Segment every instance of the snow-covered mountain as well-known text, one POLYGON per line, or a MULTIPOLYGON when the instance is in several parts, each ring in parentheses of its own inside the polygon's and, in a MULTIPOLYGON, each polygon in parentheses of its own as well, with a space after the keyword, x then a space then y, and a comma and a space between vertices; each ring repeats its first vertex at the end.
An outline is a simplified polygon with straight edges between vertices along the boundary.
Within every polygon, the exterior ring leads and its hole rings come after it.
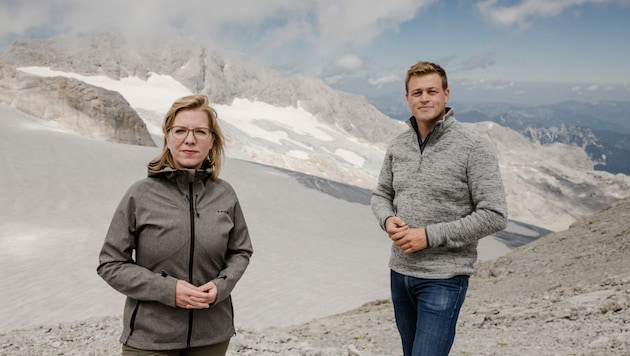
MULTIPOLYGON (((159 128, 164 112, 176 97, 199 91, 215 99, 222 126, 228 139, 228 159, 222 176, 234 186, 241 200, 256 249, 249 268, 234 294, 238 324, 245 327, 284 326, 351 309, 371 300, 387 297, 387 261, 390 245, 372 216, 368 203, 387 143, 404 125, 383 115, 361 97, 332 90, 318 80, 296 76, 287 78, 243 58, 222 56, 184 38, 134 46, 113 35, 105 34, 90 38, 17 41, 0 59, 0 159, 4 172, 0 177, 0 288, 0 332, 15 327, 120 313, 123 298, 96 276, 97 255, 114 208, 131 182, 146 176, 146 163, 158 153, 162 140, 159 128)), ((627 176, 593 171, 593 163, 581 149, 557 144, 546 146, 532 143, 514 131, 488 122, 473 125, 496 144, 506 186, 511 222, 505 233, 483 239, 479 248, 482 260, 507 253, 510 247, 538 238, 546 229, 562 230, 576 218, 627 194, 630 183, 627 176)))
MULTIPOLYGON (((114 210, 126 190, 133 182, 147 175, 146 163, 159 153, 159 148, 106 142, 69 132, 55 123, 34 118, 0 103, 0 160, 3 170, 0 180, 0 316, 0 334, 21 327, 85 319, 90 317, 121 315, 124 298, 105 283, 96 273, 98 254, 114 210)), ((291 325, 358 307, 367 302, 388 297, 388 261, 391 243, 378 225, 368 204, 371 191, 346 184, 229 157, 220 176, 230 183, 237 193, 251 234, 254 251, 249 267, 233 294, 237 326, 247 328, 291 325)), ((484 260, 498 257, 510 251, 504 240, 523 242, 541 237, 541 231, 511 221, 508 230, 510 236, 484 238, 480 244, 479 258, 484 260)))
MULTIPOLYGON (((128 41, 117 34, 103 33, 93 37, 79 38, 57 37, 45 40, 18 40, 0 58, 0 100, 36 117, 55 121, 59 125, 82 135, 114 142, 148 145, 147 132, 157 146, 162 144, 160 127, 163 114, 175 98, 195 92, 207 93, 213 99, 228 140, 228 156, 244 159, 317 176, 368 189, 374 187, 386 145, 405 125, 382 114, 360 96, 333 90, 318 79, 298 76, 284 77, 279 73, 241 56, 216 52, 184 37, 162 38, 141 43, 128 41)), ((547 145, 528 141, 514 131, 485 123, 478 123, 474 126, 485 133, 497 146, 506 187, 511 219, 552 230, 564 229, 577 218, 627 195, 630 181, 628 177, 593 170, 594 163, 581 149, 559 144, 547 145)))
MULTIPOLYGON (((40 101, 41 96, 47 96, 33 89, 37 84, 25 89, 23 82, 37 80, 32 76, 56 76, 76 78, 90 85, 120 92, 147 125, 152 134, 159 134, 162 116, 174 99, 195 92, 206 93, 214 102, 230 140, 233 155, 272 165, 277 165, 332 179, 347 181, 363 187, 371 187, 382 156, 382 148, 399 129, 383 114, 370 105, 364 97, 334 90, 318 79, 298 76, 284 77, 279 73, 241 56, 214 52, 185 37, 161 38, 153 42, 131 43, 114 34, 104 33, 93 37, 76 39, 61 37, 45 40, 18 40, 2 55, 3 77, 0 81, 0 100, 16 106, 22 110, 29 106, 21 97, 27 96, 27 101, 40 101)), ((75 130, 76 121, 65 126, 75 130)))

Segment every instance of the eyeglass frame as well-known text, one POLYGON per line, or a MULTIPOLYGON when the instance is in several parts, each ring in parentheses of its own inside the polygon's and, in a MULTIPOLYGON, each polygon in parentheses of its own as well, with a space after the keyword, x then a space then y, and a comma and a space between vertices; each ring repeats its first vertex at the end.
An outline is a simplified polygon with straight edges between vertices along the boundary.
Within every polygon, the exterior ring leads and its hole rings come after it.
POLYGON ((197 140, 206 140, 210 138, 214 133, 210 128, 202 127, 190 128, 182 126, 173 126, 169 128, 167 132, 171 134, 174 139, 181 140, 185 140, 188 136, 190 131, 193 133, 193 138, 197 140), (196 135, 195 130, 207 130, 208 132, 208 137, 206 138, 198 138, 196 135), (186 132, 185 135, 180 138, 176 137, 174 133, 173 134, 173 129, 177 129, 176 128, 184 130, 185 128, 186 132))

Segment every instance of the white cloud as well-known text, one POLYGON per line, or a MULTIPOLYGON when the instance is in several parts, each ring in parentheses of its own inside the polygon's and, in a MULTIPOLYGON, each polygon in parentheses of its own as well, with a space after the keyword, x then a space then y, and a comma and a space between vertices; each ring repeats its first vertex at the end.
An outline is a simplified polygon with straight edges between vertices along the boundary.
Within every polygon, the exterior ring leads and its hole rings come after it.
POLYGON ((361 58, 356 55, 352 54, 348 54, 339 58, 336 63, 339 68, 345 70, 350 70, 348 71, 356 70, 360 69, 363 65, 363 62, 361 58))
POLYGON ((465 79, 457 82, 458 85, 468 90, 481 88, 494 91, 497 90, 503 90, 514 87, 517 84, 514 82, 508 82, 492 80, 487 80, 483 78, 477 80, 465 79))
POLYGON ((480 68, 486 68, 495 64, 494 55, 491 53, 486 52, 484 53, 471 55, 469 58, 462 62, 457 65, 455 71, 463 71, 472 70, 480 68))
POLYGON ((485 0, 480 2, 476 6, 481 14, 492 22, 499 25, 507 27, 515 26, 520 29, 524 29, 530 27, 536 19, 540 18, 557 16, 566 10, 573 9, 582 5, 593 4, 618 3, 618 0, 559 0, 555 1, 541 0, 525 0, 509 5, 502 5, 502 2, 498 0, 485 0))
POLYGON ((396 29, 402 23, 412 19, 418 11, 427 7, 436 1, 432 0, 404 0, 392 2, 386 2, 378 0, 348 0, 344 1, 334 0, 315 1, 318 18, 318 28, 320 32, 317 47, 323 49, 341 48, 347 45, 364 45, 369 43, 383 32, 396 29))
POLYGON ((228 2, 215 0, 194 0, 175 2, 168 0, 115 0, 97 2, 78 0, 32 0, 28 1, 0 2, 0 39, 7 36, 20 37, 35 33, 52 35, 61 33, 73 35, 89 33, 99 29, 112 28, 119 30, 129 36, 155 34, 167 29, 177 29, 198 38, 225 45, 234 44, 254 45, 262 49, 285 45, 289 42, 297 42, 312 48, 319 54, 329 54, 351 46, 362 46, 368 44, 384 32, 397 30, 399 25, 411 19, 420 11, 433 4, 436 0, 404 0, 393 2, 385 2, 378 0, 310 0, 303 1, 283 0, 244 0, 228 2))
POLYGON ((399 76, 395 75, 387 75, 389 76, 385 76, 378 78, 374 79, 370 78, 368 81, 371 85, 379 87, 385 84, 393 83, 398 82, 401 80, 399 76))
POLYGON ((323 79, 329 84, 335 84, 340 83, 343 81, 344 77, 341 75, 331 75, 333 76, 328 76, 323 79))
POLYGON ((342 83, 347 76, 356 76, 358 71, 362 68, 364 64, 362 59, 358 56, 354 54, 347 54, 342 56, 332 63, 324 64, 320 70, 320 75, 325 78, 325 81, 330 84, 342 83))
POLYGON ((514 86, 516 84, 513 82, 505 83, 498 81, 494 81, 496 82, 489 82, 486 86, 487 89, 494 90, 504 90, 514 86))
POLYGON ((580 86, 573 86, 575 87, 571 87, 571 91, 579 96, 581 96, 583 93, 583 88, 580 86))

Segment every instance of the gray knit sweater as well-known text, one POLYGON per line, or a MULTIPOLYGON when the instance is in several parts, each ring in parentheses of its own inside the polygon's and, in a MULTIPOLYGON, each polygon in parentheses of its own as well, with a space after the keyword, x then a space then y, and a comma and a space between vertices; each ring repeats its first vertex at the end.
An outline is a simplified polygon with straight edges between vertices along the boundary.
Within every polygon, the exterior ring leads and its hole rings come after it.
POLYGON ((393 140, 387 150, 377 186, 372 195, 371 208, 383 229, 387 217, 398 216, 404 220, 410 228, 426 227, 428 248, 405 256, 397 246, 392 245, 390 263, 390 268, 398 273, 419 278, 437 279, 448 278, 458 275, 471 275, 474 271, 474 264, 477 258, 477 243, 480 238, 504 229, 507 225, 507 207, 503 185, 494 148, 475 131, 464 126, 455 119, 452 109, 447 108, 447 113, 426 140, 423 152, 421 154, 416 131, 411 127, 393 140))

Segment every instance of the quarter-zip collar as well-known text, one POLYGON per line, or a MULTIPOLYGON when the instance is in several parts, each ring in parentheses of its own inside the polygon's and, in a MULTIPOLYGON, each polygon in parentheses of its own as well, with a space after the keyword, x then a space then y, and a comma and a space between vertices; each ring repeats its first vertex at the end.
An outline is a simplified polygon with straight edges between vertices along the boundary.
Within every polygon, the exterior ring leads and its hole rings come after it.
POLYGON ((447 106, 444 117, 438 121, 432 130, 426 137, 424 141, 422 140, 420 135, 415 117, 410 117, 406 122, 413 130, 415 132, 420 150, 421 154, 422 153, 427 144, 432 138, 437 139, 445 131, 447 127, 451 125, 454 115, 453 110, 447 106))

